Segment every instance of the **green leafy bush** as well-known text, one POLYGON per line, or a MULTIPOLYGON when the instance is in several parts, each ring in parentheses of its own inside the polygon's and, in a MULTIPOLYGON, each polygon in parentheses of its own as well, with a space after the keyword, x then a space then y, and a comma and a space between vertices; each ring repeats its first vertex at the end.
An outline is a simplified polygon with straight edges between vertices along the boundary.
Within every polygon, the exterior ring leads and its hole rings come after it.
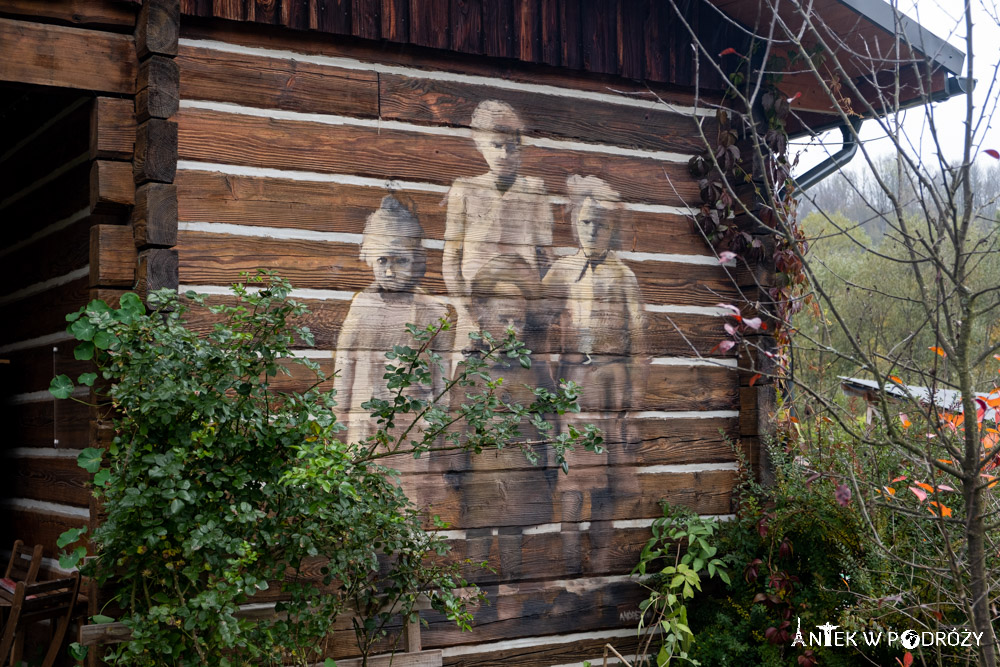
POLYGON ((701 592, 701 576, 716 577, 727 583, 731 582, 722 560, 716 557, 715 535, 718 526, 715 520, 699 516, 688 509, 663 503, 664 516, 655 520, 652 526, 652 537, 641 552, 640 560, 633 572, 643 576, 650 575, 642 584, 650 593, 641 604, 640 633, 645 632, 640 648, 638 665, 648 663, 661 667, 676 661, 684 661, 694 665, 701 664, 690 656, 695 637, 689 626, 686 602, 695 597, 695 591, 701 592), (655 639, 659 645, 654 656, 650 656, 650 649, 655 639))
MULTIPOLYGON (((427 527, 430 520, 402 492, 392 471, 378 462, 391 454, 430 455, 441 449, 477 450, 518 444, 528 451, 548 442, 560 463, 576 444, 599 452, 602 438, 593 426, 554 436, 541 415, 576 410, 577 387, 566 383, 554 391, 534 388, 528 407, 503 401, 496 390, 503 381, 486 372, 502 357, 527 366, 530 352, 510 335, 502 342, 485 335, 481 354, 465 360, 447 386, 463 390, 467 400, 456 415, 437 406, 447 391, 430 401, 411 397, 406 388, 429 384, 432 373, 445 370, 431 343, 449 324, 446 320, 422 330, 411 327, 414 346, 395 346, 386 373, 394 398, 369 403, 380 431, 365 443, 342 443, 337 436, 333 391, 319 389, 323 378, 316 363, 292 353, 296 339, 312 344, 310 331, 292 324, 307 309, 289 298, 290 284, 272 275, 261 275, 257 289, 234 285, 234 303, 210 306, 202 296, 161 291, 150 297, 158 311, 148 314, 136 295, 124 294, 117 309, 96 301, 68 317, 78 359, 93 359, 104 382, 97 392, 114 418, 115 437, 108 450, 86 449, 79 463, 94 475, 94 493, 107 514, 90 537, 93 553, 82 569, 114 592, 115 613, 132 631, 132 641, 111 648, 106 659, 119 665, 308 664, 322 658, 334 620, 342 615, 354 616, 359 649, 365 657, 386 634, 393 614, 409 617, 418 594, 426 591, 434 607, 465 629, 471 621, 470 603, 481 596, 444 557, 448 545, 427 527), (275 391, 273 378, 296 364, 315 376, 313 387, 301 393, 275 391), (240 605, 256 602, 278 581, 276 615, 251 620, 240 614, 240 605), (190 309, 211 311, 219 322, 206 334, 184 326, 190 309), (535 441, 520 436, 521 424, 530 424, 535 441), (391 429, 407 420, 421 428, 391 429), (320 566, 321 586, 312 574, 320 566)), ((64 376, 52 380, 52 394, 67 398, 75 384, 64 376)), ((80 547, 63 564, 71 567, 84 553, 80 547)), ((63 546, 74 543, 82 531, 64 535, 63 546)), ((97 373, 79 377, 79 383, 94 385, 97 373)))

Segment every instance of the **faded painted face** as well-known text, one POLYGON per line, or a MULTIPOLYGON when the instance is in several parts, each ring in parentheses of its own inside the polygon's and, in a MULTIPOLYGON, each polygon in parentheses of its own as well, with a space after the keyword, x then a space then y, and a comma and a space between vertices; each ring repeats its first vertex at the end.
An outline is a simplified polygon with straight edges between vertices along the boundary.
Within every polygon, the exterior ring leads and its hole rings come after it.
POLYGON ((391 247, 382 249, 375 253, 371 263, 376 281, 381 289, 387 291, 407 291, 415 287, 420 278, 417 263, 416 253, 411 249, 406 247, 391 247))
POLYGON ((576 211, 575 227, 581 247, 587 257, 599 257, 609 251, 613 234, 615 221, 613 220, 614 210, 607 202, 603 202, 592 197, 587 197, 576 211))
POLYGON ((518 286, 512 283, 505 282, 496 284, 493 296, 488 299, 480 299, 478 306, 480 313, 479 321, 481 329, 488 332, 496 338, 504 337, 508 328, 512 328, 518 337, 522 336, 526 327, 528 306, 527 300, 518 286))
POLYGON ((504 180, 513 180, 516 176, 520 167, 520 140, 516 135, 498 132, 482 131, 475 131, 473 137, 477 148, 489 166, 491 173, 504 180))

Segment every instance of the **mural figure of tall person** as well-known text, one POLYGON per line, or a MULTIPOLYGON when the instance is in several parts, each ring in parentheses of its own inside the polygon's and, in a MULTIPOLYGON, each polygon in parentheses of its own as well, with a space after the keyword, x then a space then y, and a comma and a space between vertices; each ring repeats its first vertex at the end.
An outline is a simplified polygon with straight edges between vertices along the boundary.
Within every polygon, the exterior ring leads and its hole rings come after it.
MULTIPOLYGON (((387 361, 385 354, 395 346, 412 342, 405 328, 410 323, 422 328, 450 315, 447 304, 425 292, 419 285, 426 269, 426 252, 422 246, 423 230, 416 216, 392 195, 383 198, 379 209, 367 217, 359 258, 373 270, 374 282, 354 297, 338 338, 335 359, 338 418, 348 425, 347 442, 360 441, 374 434, 377 426, 361 406, 372 398, 389 399, 392 395, 384 378, 387 361)), ((450 332, 442 332, 434 345, 435 349, 446 352, 451 350, 453 343, 450 332)), ((422 388, 416 397, 428 399, 441 388, 442 379, 435 374, 435 387, 422 388)))
POLYGON ((509 275, 508 281, 539 280, 548 269, 552 234, 553 216, 542 179, 521 174, 521 137, 523 123, 511 106, 503 102, 492 100, 480 103, 472 115, 471 123, 474 143, 490 169, 487 173, 478 176, 456 179, 448 193, 445 238, 442 267, 444 281, 456 307, 458 316, 455 343, 459 351, 469 345, 468 333, 477 330, 469 303, 473 282, 482 267, 498 255, 515 255, 522 258, 530 275, 509 275))

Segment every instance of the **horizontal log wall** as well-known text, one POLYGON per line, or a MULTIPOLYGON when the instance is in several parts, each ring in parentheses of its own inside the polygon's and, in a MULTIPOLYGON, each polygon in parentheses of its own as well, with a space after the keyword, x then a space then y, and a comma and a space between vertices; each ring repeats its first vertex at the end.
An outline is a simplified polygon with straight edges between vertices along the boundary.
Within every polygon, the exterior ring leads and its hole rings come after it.
POLYGON ((534 65, 554 67, 656 82, 723 90, 723 81, 713 67, 696 65, 689 29, 698 32, 708 54, 717 53, 728 47, 742 49, 748 34, 737 25, 720 17, 719 12, 702 0, 677 0, 671 3, 648 0, 308 0, 229 0, 225 1, 182 0, 182 12, 187 15, 321 32, 472 55, 482 55, 534 65), (673 4, 684 17, 683 23, 676 15, 673 4))
MULTIPOLYGON (((568 175, 599 176, 622 195, 617 256, 638 285, 645 328, 633 347, 593 354, 595 366, 632 365, 634 373, 586 394, 578 421, 603 428, 612 447, 607 454, 573 453, 565 476, 542 448, 540 466, 530 466, 516 450, 472 458, 458 453, 394 461, 411 496, 451 523, 447 533, 457 558, 488 562, 493 571, 468 567, 467 576, 484 587, 494 604, 477 612, 476 630, 464 634, 431 612, 422 647, 443 650, 445 665, 565 664, 598 659, 605 640, 627 648, 642 592, 629 575, 664 498, 722 518, 730 514, 737 459, 726 440, 739 435, 739 385, 735 359, 712 352, 726 323, 717 303, 738 298, 730 275, 691 225, 688 206, 699 198, 685 163, 715 131, 711 115, 684 105, 653 105, 562 74, 523 82, 494 76, 480 64, 466 73, 439 68, 437 61, 385 62, 364 49, 312 41, 297 54, 293 40, 260 42, 231 29, 216 33, 201 26, 182 33, 178 54, 181 98, 178 111, 177 244, 180 288, 208 293, 216 304, 229 300, 228 285, 255 268, 274 269, 291 281, 310 310, 304 321, 316 335, 316 348, 298 351, 332 373, 338 341, 352 341, 341 357, 361 363, 383 344, 344 325, 352 306, 373 281, 372 269, 359 258, 366 221, 389 191, 413 210, 423 229, 428 269, 419 286, 455 306, 443 264, 448 198, 453 182, 484 174, 489 168, 474 144, 470 119, 480 101, 497 99, 513 106, 524 124, 520 168, 553 215, 551 251, 558 260, 579 250, 571 225, 568 175), (608 393, 627 396, 612 410, 608 393)), ((534 377, 555 377, 576 359, 552 333, 559 329, 550 319, 525 332, 537 354, 534 377)), ((554 316, 569 295, 556 289, 536 294, 528 307, 554 316)), ((302 389, 311 379, 297 370, 275 381, 280 390, 302 389)), ((623 338, 622 331, 594 322, 597 336, 623 338)), ((371 394, 372 381, 358 379, 350 392, 371 394)), ((335 657, 351 655, 346 630, 335 657)), ((600 303, 612 309, 623 304, 620 292, 600 303)), ((206 330, 212 321, 193 316, 189 325, 206 330)))
POLYGON ((135 192, 132 163, 136 133, 134 95, 138 70, 134 36, 136 8, 107 0, 0 0, 0 143, 0 224, 3 230, 0 257, 7 275, 0 291, 0 361, 0 398, 5 426, 0 455, 4 456, 2 551, 16 539, 43 545, 47 575, 58 572, 56 539, 64 530, 91 523, 89 475, 76 465, 78 452, 93 444, 93 423, 101 414, 89 405, 90 391, 77 392, 72 400, 55 401, 47 390, 53 376, 64 373, 75 378, 91 366, 74 358, 72 338, 65 332, 65 316, 98 295, 116 265, 134 272, 136 255, 128 223, 135 192), (125 231, 124 243, 112 243, 117 231, 125 231))

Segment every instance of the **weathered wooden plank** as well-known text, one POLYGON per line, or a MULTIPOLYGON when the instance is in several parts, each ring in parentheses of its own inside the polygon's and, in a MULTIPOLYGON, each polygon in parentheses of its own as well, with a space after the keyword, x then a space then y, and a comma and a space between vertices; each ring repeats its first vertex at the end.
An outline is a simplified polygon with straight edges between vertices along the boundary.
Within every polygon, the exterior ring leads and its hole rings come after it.
POLYGON ((139 248, 154 247, 172 247, 177 241, 178 204, 176 186, 172 184, 148 183, 137 188, 135 205, 132 210, 131 221, 135 247, 139 248))
POLYGON ((515 27, 518 34, 519 58, 526 62, 541 62, 542 58, 541 31, 540 19, 541 17, 540 0, 518 0, 515 4, 515 27))
POLYGON ((0 80, 103 92, 130 94, 135 91, 135 76, 138 68, 133 39, 126 35, 7 19, 0 19, 0 80))
POLYGON ((311 64, 299 61, 218 52, 185 46, 181 47, 177 62, 181 68, 180 91, 183 99, 222 101, 242 105, 305 112, 377 117, 379 112, 378 78, 375 72, 342 69, 311 64))
POLYGON ((99 624, 81 624, 78 631, 78 642, 84 646, 100 646, 119 643, 127 641, 132 637, 131 631, 124 623, 115 622, 99 624))
POLYGON ((133 165, 127 162, 122 162, 102 160, 96 160, 91 163, 90 176, 90 208, 93 213, 106 213, 123 212, 125 207, 130 206, 134 203, 135 189, 133 178, 133 165))
POLYGON ((130 160, 134 150, 136 123, 134 104, 132 100, 117 98, 97 97, 92 105, 90 120, 90 159, 130 160))
POLYGON ((774 385, 763 384, 752 387, 741 387, 739 391, 740 397, 740 433, 745 436, 756 437, 768 436, 774 432, 773 418, 776 407, 776 395, 774 385))
POLYGON ((464 563, 461 573, 467 580, 480 586, 568 577, 590 577, 628 575, 635 566, 643 547, 652 535, 649 528, 614 528, 610 521, 598 521, 579 529, 580 524, 555 524, 524 528, 506 528, 494 535, 491 529, 470 530, 463 539, 447 540, 452 550, 441 560, 464 563))
POLYGON ((582 13, 581 0, 564 0, 560 5, 560 27, 561 61, 562 66, 572 69, 581 69, 584 64, 583 56, 582 13))
POLYGON ((318 7, 319 30, 338 34, 350 34, 351 18, 351 0, 315 0, 318 7))
POLYGON ((250 19, 258 23, 271 24, 280 24, 281 15, 279 9, 279 0, 252 0, 249 9, 250 19))
POLYGON ((369 657, 365 663, 359 658, 338 659, 337 663, 338 667, 439 667, 443 664, 442 652, 438 650, 428 650, 415 653, 401 652, 394 655, 369 657))
POLYGON ((171 183, 175 175, 178 157, 178 128, 175 122, 152 117, 139 125, 137 129, 133 170, 133 176, 136 184, 151 182, 171 183))
POLYGON ((409 0, 381 0, 381 34, 384 39, 395 42, 407 42, 409 34, 409 0))
POLYGON ((132 32, 136 19, 137 7, 126 3, 104 0, 0 0, 0 14, 24 19, 43 18, 66 24, 91 28, 103 28, 119 32, 132 32))
POLYGON ((238 21, 242 21, 246 19, 246 8, 243 0, 211 0, 212 7, 210 15, 218 18, 238 21))
POLYGON ((90 228, 90 287, 132 287, 135 283, 137 255, 131 228, 126 225, 96 225, 90 228))
MULTIPOLYGON (((660 151, 673 151, 693 154, 702 151, 705 145, 698 128, 698 119, 666 110, 643 109, 583 99, 543 95, 498 89, 490 96, 508 103, 516 109, 524 124, 526 134, 562 138, 660 151)), ((468 127, 475 108, 483 99, 482 87, 468 84, 415 78, 384 73, 380 78, 381 110, 383 117, 419 123, 468 127)), ((701 119, 705 136, 716 136, 715 119, 701 119)))
POLYGON ((177 112, 179 104, 179 84, 180 74, 179 67, 173 58, 152 55, 140 64, 139 75, 137 86, 138 90, 135 101, 135 108, 138 121, 142 122, 151 118, 166 119, 177 112))
MULTIPOLYGON (((713 347, 727 335, 723 330, 724 319, 711 316, 683 314, 646 313, 647 325, 641 346, 636 349, 636 354, 684 356, 708 355, 713 347)), ((329 300, 297 299, 309 306, 310 312, 300 319, 301 323, 309 327, 315 338, 317 348, 331 350, 335 348, 341 330, 341 326, 350 306, 350 300, 329 300)), ((549 342, 543 335, 544 331, 528 331, 536 339, 531 349, 539 355, 557 351, 556 341, 549 342)), ((209 330, 213 320, 205 315, 192 315, 189 325, 203 331, 209 330)), ((225 297, 211 297, 210 303, 219 303, 232 300, 225 297)))
POLYGON ((89 408, 77 402, 66 400, 57 401, 57 399, 4 406, 0 411, 4 418, 5 434, 3 444, 4 448, 25 447, 45 447, 50 448, 57 444, 59 448, 80 449, 87 447, 89 431, 89 408))
POLYGON ((381 0, 352 0, 352 29, 353 35, 360 38, 378 40, 381 36, 381 0))
MULTIPOLYGON (((358 245, 333 242, 252 238, 198 232, 180 231, 177 246, 183 248, 180 270, 182 282, 186 284, 230 284, 238 280, 240 272, 266 268, 274 269, 298 287, 316 289, 363 290, 373 282, 372 269, 358 259, 358 245)), ((735 299, 738 293, 720 268, 700 265, 679 265, 668 262, 626 262, 636 275, 645 303, 682 305, 713 306, 721 299, 735 299)), ((440 271, 441 251, 427 250, 428 267, 422 283, 423 288, 434 294, 447 294, 440 271)))
POLYGON ((565 475, 559 467, 539 467, 531 470, 450 472, 443 475, 413 475, 402 478, 402 487, 414 501, 450 524, 453 529, 467 529, 533 525, 566 521, 605 521, 652 518, 662 515, 660 500, 665 499, 672 504, 683 504, 702 514, 722 514, 731 512, 731 499, 735 478, 734 471, 711 471, 688 473, 642 473, 643 469, 623 467, 610 472, 598 467, 584 468, 565 475), (572 499, 572 503, 564 503, 562 499, 572 499))
POLYGON ((497 665, 508 667, 535 667, 542 664, 549 665, 579 664, 589 660, 595 667, 602 664, 605 643, 610 643, 624 656, 634 655, 638 648, 640 640, 633 631, 630 636, 619 636, 571 641, 559 636, 539 637, 537 641, 527 645, 520 641, 512 647, 490 650, 486 647, 481 651, 451 655, 445 658, 443 664, 447 667, 493 667, 497 665))
MULTIPOLYGON (((730 443, 740 437, 736 418, 714 419, 657 419, 640 417, 634 413, 627 413, 617 418, 577 418, 577 424, 593 424, 602 431, 609 452, 599 455, 582 450, 569 453, 567 459, 572 474, 575 470, 595 466, 626 466, 679 465, 695 463, 733 463, 736 458, 730 443), (629 439, 623 443, 623 436, 629 439)), ((475 465, 511 470, 535 468, 518 449, 506 448, 498 452, 484 453, 476 460, 460 452, 441 452, 415 459, 411 456, 391 456, 384 459, 385 464, 403 474, 420 474, 470 470, 475 465)), ((540 456, 543 448, 537 448, 540 456)))
POLYGON ((495 57, 516 58, 518 54, 518 47, 515 39, 514 22, 514 0, 491 0, 483 3, 483 48, 486 55, 495 57))
MULTIPOLYGON (((489 643, 513 640, 510 644, 521 648, 503 650, 502 655, 521 656, 513 663, 533 666, 567 663, 529 659, 530 654, 548 655, 548 648, 554 648, 557 656, 562 635, 585 633, 596 635, 600 632, 629 627, 634 636, 639 604, 645 592, 634 582, 617 578, 586 578, 489 586, 484 589, 490 603, 475 610, 472 632, 462 632, 436 612, 430 611, 420 615, 431 623, 420 633, 425 650, 431 641, 436 649, 460 645, 468 649, 454 652, 453 660, 488 655, 489 643), (552 632, 553 647, 548 646, 545 637, 540 637, 538 632, 552 632), (474 650, 480 643, 485 644, 483 653, 474 650)), ((357 654, 353 630, 338 625, 333 633, 333 648, 326 654, 338 661, 357 654)), ((377 650, 389 650, 395 641, 397 650, 403 641, 397 638, 400 628, 397 622, 390 625, 388 638, 379 644, 377 650)), ((507 662, 489 662, 484 660, 471 664, 484 665, 499 665, 507 662)), ((594 665, 600 664, 601 650, 587 655, 598 658, 594 665)), ((615 640, 615 645, 628 646, 628 639, 615 640)), ((406 654, 398 653, 397 660, 406 654)))
POLYGON ((89 278, 85 277, 45 291, 26 299, 20 299, 0 306, 0 318, 6 325, 0 335, 0 344, 22 341, 64 330, 66 326, 65 314, 76 310, 87 302, 89 278))
MULTIPOLYGON (((633 359, 632 366, 631 386, 626 386, 624 377, 613 387, 587 387, 584 379, 580 408, 586 413, 610 411, 615 413, 627 411, 726 410, 737 408, 738 373, 735 369, 722 367, 645 365, 642 359, 633 359)), ((312 373, 298 365, 291 364, 290 375, 279 374, 271 384, 279 391, 303 391, 317 380, 312 373)), ((580 367, 546 359, 544 355, 536 355, 532 366, 539 370, 543 379, 557 380, 571 370, 582 371, 580 367)), ((605 423, 609 430, 609 436, 616 442, 638 442, 641 435, 622 420, 606 418, 605 423)), ((628 364, 628 357, 592 357, 592 366, 616 362, 628 364)), ((601 461, 589 460, 590 465, 624 464, 626 460, 616 454, 601 461)), ((370 383, 355 382, 351 392, 363 395, 374 393, 370 383)), ((333 378, 333 359, 319 359, 319 363, 328 378, 333 378)), ((512 378, 512 372, 501 368, 493 371, 494 376, 512 378)), ((592 420, 567 415, 561 421, 584 423, 592 420)), ((368 363, 369 353, 357 353, 368 363)), ((328 379, 322 386, 331 386, 328 379)), ((515 378, 518 367, 512 371, 515 378)))
POLYGON ((312 6, 311 0, 282 0, 281 5, 281 23, 291 28, 301 30, 305 30, 316 27, 310 21, 310 17, 312 6))
MULTIPOLYGON (((216 172, 180 171, 175 179, 178 189, 179 220, 194 222, 212 222, 325 232, 362 233, 367 217, 378 208, 385 189, 315 182, 226 175, 216 172)), ((687 255, 705 255, 709 247, 687 217, 673 214, 621 210, 620 250, 687 255)), ((444 235, 446 207, 441 194, 409 190, 394 190, 395 196, 407 204, 419 219, 427 239, 443 240, 444 235)), ((575 247, 577 242, 568 219, 568 205, 556 203, 553 207, 553 244, 558 247, 575 247)))
POLYGON ((670 34, 668 17, 671 17, 673 10, 668 4, 654 1, 650 1, 649 6, 649 12, 644 23, 644 72, 647 77, 658 81, 666 80, 669 75, 669 38, 670 34))
MULTIPOLYGON (((275 31, 249 33, 241 26, 226 23, 198 24, 191 22, 184 25, 184 36, 193 39, 217 40, 256 47, 293 51, 298 53, 347 58, 419 69, 439 70, 533 84, 545 84, 569 89, 609 94, 621 94, 640 99, 655 100, 654 94, 669 103, 690 106, 696 101, 692 91, 647 81, 640 83, 617 79, 613 85, 614 91, 609 90, 609 81, 602 77, 581 77, 567 67, 542 70, 530 64, 513 61, 502 62, 494 59, 477 60, 452 54, 435 54, 413 49, 387 49, 381 44, 332 40, 326 35, 317 32, 275 31)), ((697 98, 702 106, 723 104, 722 94, 704 89, 697 98)), ((407 9, 409 0, 399 0, 407 9)))
POLYGON ((494 586, 483 588, 491 604, 480 607, 475 613, 474 632, 464 633, 433 610, 422 615, 430 624, 422 631, 422 641, 426 648, 474 644, 527 637, 537 637, 540 631, 552 634, 566 634, 635 626, 639 603, 647 594, 636 582, 614 579, 575 579, 563 582, 541 582, 494 586))
POLYGON ((453 0, 451 4, 450 24, 451 28, 451 44, 453 49, 466 53, 479 54, 483 53, 483 31, 482 27, 483 15, 483 0, 453 0))
POLYGON ((171 57, 177 55, 180 23, 180 0, 144 0, 140 9, 136 24, 135 39, 135 52, 141 60, 153 55, 158 55, 171 57))
POLYGON ((12 460, 7 458, 7 465, 13 469, 13 478, 7 492, 9 496, 83 507, 88 507, 91 493, 89 487, 90 474, 78 466, 75 458, 53 457, 19 457, 12 460))
POLYGON ((541 59, 544 63, 554 66, 560 66, 562 53, 560 27, 560 0, 540 0, 541 59))
POLYGON ((649 0, 617 0, 617 50, 618 72, 621 76, 634 79, 644 79, 644 59, 645 48, 644 39, 645 25, 649 10, 649 0))
POLYGON ((410 0, 409 21, 409 41, 414 44, 434 48, 445 49, 449 47, 449 0, 410 0))
POLYGON ((583 67, 589 71, 610 74, 617 73, 616 41, 617 31, 617 13, 615 0, 595 0, 584 3, 581 13, 583 46, 583 67))
POLYGON ((81 105, 5 158, 0 165, 0 200, 21 191, 48 176, 54 170, 87 153, 89 146, 90 109, 86 105, 81 105))
MULTIPOLYGON (((180 158, 184 159, 299 170, 355 174, 379 178, 414 180, 450 184, 457 178, 486 172, 486 166, 471 140, 464 137, 439 136, 405 131, 268 119, 216 112, 184 109, 177 116, 180 126, 180 158)), ((653 204, 682 205, 697 199, 697 185, 688 172, 686 164, 633 157, 525 146, 522 150, 522 173, 543 178, 547 189, 553 193, 565 193, 565 179, 574 173, 599 176, 620 192, 626 200, 653 204)))
POLYGON ((4 266, 6 274, 3 292, 8 293, 58 277, 85 266, 88 262, 89 228, 96 221, 106 221, 99 216, 92 216, 78 221, 66 228, 42 238, 0 259, 4 266))

